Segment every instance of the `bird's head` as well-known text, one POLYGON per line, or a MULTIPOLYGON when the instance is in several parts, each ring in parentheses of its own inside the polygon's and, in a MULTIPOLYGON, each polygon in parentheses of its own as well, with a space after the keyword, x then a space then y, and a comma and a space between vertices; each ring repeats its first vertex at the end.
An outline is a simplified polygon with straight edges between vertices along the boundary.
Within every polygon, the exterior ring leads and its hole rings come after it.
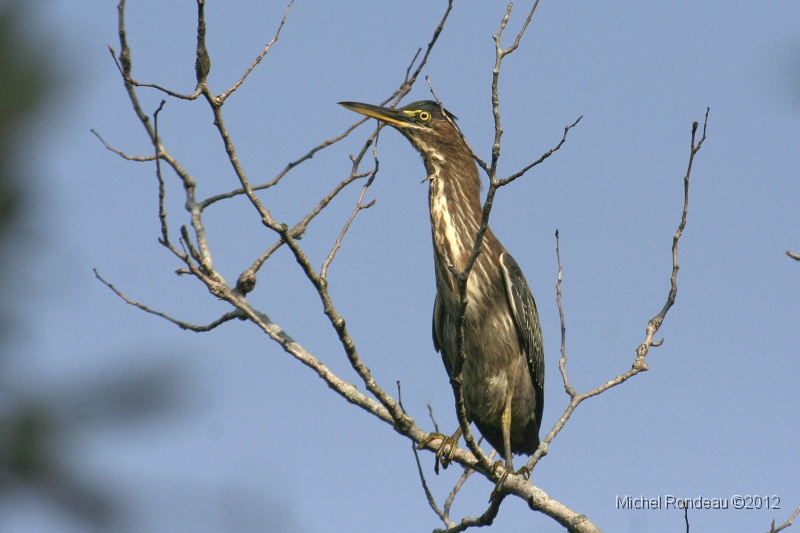
POLYGON ((396 109, 355 102, 338 102, 344 107, 366 116, 374 118, 397 129, 417 148, 426 160, 437 158, 443 161, 449 159, 455 152, 463 154, 464 144, 460 131, 454 122, 457 117, 445 110, 435 101, 418 101, 396 109))

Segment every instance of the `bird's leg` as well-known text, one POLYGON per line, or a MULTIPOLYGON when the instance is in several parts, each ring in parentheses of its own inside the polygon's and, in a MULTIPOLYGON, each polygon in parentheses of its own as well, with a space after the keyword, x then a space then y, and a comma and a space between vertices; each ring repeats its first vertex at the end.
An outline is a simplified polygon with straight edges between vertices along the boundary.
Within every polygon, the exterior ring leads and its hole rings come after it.
POLYGON ((423 449, 430 441, 438 439, 442 441, 436 453, 436 465, 435 470, 438 475, 438 465, 440 461, 443 468, 447 468, 452 461, 455 451, 458 447, 458 441, 463 433, 460 426, 451 437, 446 436, 440 433, 430 433, 418 444, 417 449, 423 449))
POLYGON ((507 472, 513 472, 513 466, 511 446, 511 433, 512 411, 512 394, 508 394, 506 400, 501 419, 501 427, 505 451, 505 467, 507 472))
MULTIPOLYGON (((513 394, 509 393, 506 398, 503 412, 501 416, 501 429, 503 437, 503 441, 505 454, 505 466, 503 474, 499 478, 491 497, 494 497, 508 477, 509 473, 513 472, 513 466, 511 446, 511 432, 512 410, 512 404, 513 394)), ((497 467, 500 462, 498 460, 497 467)))

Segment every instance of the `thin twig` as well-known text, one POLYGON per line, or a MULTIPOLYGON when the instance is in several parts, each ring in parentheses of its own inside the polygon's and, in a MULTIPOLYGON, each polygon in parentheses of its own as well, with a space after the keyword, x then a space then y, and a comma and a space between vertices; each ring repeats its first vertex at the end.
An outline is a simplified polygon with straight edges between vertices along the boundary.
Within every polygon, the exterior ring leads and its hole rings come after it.
MULTIPOLYGON (((401 101, 403 97, 410 92, 420 73, 426 64, 435 44, 441 33, 453 7, 453 0, 448 0, 448 5, 427 46, 425 53, 410 78, 408 74, 410 67, 406 72, 406 78, 399 88, 386 99, 379 104, 385 105, 392 101, 392 107, 401 101)), ((419 49, 412 60, 412 66, 419 54, 419 49)), ((363 119, 362 122, 369 119, 363 119)))
POLYGON ((791 526, 792 526, 793 522, 797 517, 800 513, 800 507, 798 507, 785 523, 776 528, 774 520, 772 522, 771 529, 766 533, 777 533, 791 526))
POLYGON ((240 78, 227 90, 216 98, 219 105, 222 105, 227 98, 242 85, 247 77, 251 73, 267 54, 271 48, 278 40, 282 29, 287 19, 290 10, 295 0, 290 0, 290 1, 285 10, 284 14, 274 35, 261 52, 240 78))
MULTIPOLYGON (((160 91, 172 97, 184 100, 194 100, 200 96, 201 92, 197 88, 194 93, 188 94, 179 93, 168 89, 157 84, 140 82, 134 79, 130 75, 130 71, 123 60, 117 58, 114 48, 109 45, 108 49, 121 75, 123 75, 124 81, 134 87, 152 88, 160 91)), ((120 4, 124 4, 124 0, 121 0, 120 4)))
POLYGON ((525 174, 530 169, 540 164, 554 153, 559 150, 566 141, 569 131, 579 123, 583 117, 581 114, 572 124, 564 127, 564 134, 558 144, 546 152, 538 159, 534 161, 519 171, 505 178, 498 180, 498 187, 506 185, 525 174))
POLYGON ((558 268, 558 274, 556 288, 556 299, 559 312, 561 335, 561 356, 559 362, 559 368, 567 394, 572 398, 576 395, 574 388, 570 385, 566 371, 567 358, 566 345, 566 335, 565 318, 562 303, 562 266, 560 256, 560 239, 558 229, 555 233, 556 245, 556 253, 558 268))
MULTIPOLYGON (((503 51, 503 56, 511 53, 518 48, 522 37, 531 21, 540 0, 536 0, 529 13, 513 44, 510 47, 503 51)), ((509 7, 509 11, 512 4, 510 2, 509 7)))
MULTIPOLYGON (((501 42, 501 37, 509 19, 513 7, 513 3, 509 2, 497 33, 493 37, 495 44, 495 65, 492 72, 491 97, 495 133, 491 151, 492 156, 488 174, 490 179, 490 183, 494 184, 496 177, 496 172, 501 150, 501 139, 503 132, 501 124, 499 105, 500 103, 498 91, 502 60, 508 54, 512 53, 513 49, 507 52, 502 49, 501 42)), ((535 3, 530 14, 535 10, 536 5, 535 3)))
POLYGON ((434 431, 439 434, 439 426, 434 416, 433 409, 431 405, 432 404, 427 404, 428 409, 429 413, 429 416, 434 427, 434 431))
POLYGON ((161 168, 161 144, 158 132, 158 116, 166 103, 163 99, 154 114, 154 133, 156 140, 154 144, 155 152, 154 156, 156 164, 156 175, 158 183, 158 195, 159 217, 162 235, 160 242, 165 245, 169 243, 167 216, 165 205, 166 190, 161 168))
MULTIPOLYGON (((421 463, 417 447, 413 441, 411 445, 422 487, 429 505, 434 512, 445 524, 448 527, 454 524, 448 520, 447 515, 439 508, 431 491, 428 486, 421 463)), ((403 405, 402 400, 401 388, 400 381, 397 381, 398 404, 403 412, 407 413, 403 405)))
MULTIPOLYGON (((252 190, 256 191, 270 188, 278 184, 285 175, 291 170, 305 161, 311 159, 317 152, 326 148, 340 141, 346 137, 357 127, 359 123, 350 126, 341 134, 328 139, 315 147, 299 158, 289 163, 271 180, 265 183, 252 186, 252 190)), ((240 188, 210 197, 198 203, 201 210, 219 201, 245 194, 244 188, 240 188)), ((364 177, 370 173, 366 173, 358 177, 364 177)))
MULTIPOLYGON (((114 61, 123 77, 125 89, 135 112, 140 122, 145 129, 148 137, 156 148, 162 159, 168 163, 181 180, 186 194, 186 208, 192 215, 192 224, 197 238, 198 246, 202 252, 202 266, 207 272, 212 272, 210 253, 207 247, 207 240, 200 216, 200 212, 196 208, 195 196, 196 184, 194 179, 164 147, 158 138, 150 121, 150 117, 143 111, 136 90, 137 86, 131 79, 132 61, 132 55, 127 40, 127 32, 125 26, 125 0, 120 0, 117 7, 118 13, 118 34, 120 42, 120 51, 119 60, 114 56, 114 61)), ((177 257, 186 261, 185 255, 170 243, 162 243, 177 257)), ((215 272, 212 277, 216 280, 222 279, 215 272)), ((109 45, 109 50, 114 54, 113 50, 109 45)))
POLYGON ((337 238, 333 247, 324 262, 321 268, 320 277, 327 280, 327 271, 341 245, 346 234, 355 218, 361 211, 372 207, 375 203, 375 198, 366 204, 363 201, 367 191, 372 184, 377 174, 379 167, 379 160, 377 154, 377 143, 373 151, 375 166, 370 176, 364 185, 356 205, 337 238))
POLYGON ((483 514, 476 518, 466 517, 458 524, 445 530, 436 529, 433 533, 459 533, 471 527, 481 527, 491 525, 496 517, 503 500, 504 500, 507 494, 500 492, 495 492, 491 498, 489 506, 483 514))
POLYGON ((690 526, 689 522, 688 513, 689 506, 688 505, 684 507, 684 516, 686 527, 685 533, 690 533, 690 526))
MULTIPOLYGON (((325 197, 297 223, 288 230, 288 234, 295 239, 300 239, 306 231, 309 224, 346 186, 356 180, 364 178, 372 174, 372 170, 370 172, 359 174, 352 173, 348 178, 338 183, 330 193, 325 197)), ((261 267, 272 254, 285 243, 280 238, 275 242, 257 258, 254 262, 242 275, 254 276, 261 267)))
POLYGON ((90 132, 94 134, 100 141, 104 145, 106 149, 112 152, 129 161, 142 162, 147 162, 154 161, 156 157, 152 155, 148 156, 131 156, 113 147, 106 142, 95 129, 90 129, 90 132))
POLYGON ((702 137, 696 143, 697 122, 693 122, 691 137, 691 146, 688 166, 684 179, 684 200, 680 223, 673 238, 672 251, 672 260, 671 287, 665 304, 660 312, 647 323, 645 341, 636 349, 636 356, 631 369, 624 373, 592 390, 579 394, 570 386, 567 377, 566 371, 562 370, 566 391, 570 397, 570 402, 562 415, 550 431, 541 442, 539 447, 529 460, 526 466, 531 471, 542 457, 547 453, 548 446, 564 426, 574 411, 580 403, 587 399, 600 394, 611 388, 621 384, 641 372, 649 370, 645 360, 650 348, 660 346, 663 341, 653 341, 654 336, 660 327, 667 313, 674 303, 677 293, 678 253, 678 244, 686 225, 688 210, 690 176, 695 155, 700 149, 706 138, 707 125, 710 109, 707 108, 704 121, 702 137))
POLYGON ((244 317, 244 315, 238 308, 223 315, 218 319, 206 325, 196 325, 172 317, 162 312, 153 309, 139 302, 133 300, 129 298, 112 284, 103 278, 96 269, 92 270, 99 281, 105 285, 119 297, 128 304, 136 307, 145 312, 162 318, 176 325, 182 329, 198 332, 207 332, 212 330, 222 324, 231 320, 244 317))
MULTIPOLYGON (((477 471, 473 469, 465 467, 461 475, 446 499, 443 509, 444 514, 449 518, 451 507, 457 495, 469 477, 477 471)), ((492 450, 488 457, 490 461, 493 461, 497 454, 496 450, 492 450)), ((480 438, 479 444, 484 439, 480 438)), ((448 527, 452 527, 449 524, 448 527)))

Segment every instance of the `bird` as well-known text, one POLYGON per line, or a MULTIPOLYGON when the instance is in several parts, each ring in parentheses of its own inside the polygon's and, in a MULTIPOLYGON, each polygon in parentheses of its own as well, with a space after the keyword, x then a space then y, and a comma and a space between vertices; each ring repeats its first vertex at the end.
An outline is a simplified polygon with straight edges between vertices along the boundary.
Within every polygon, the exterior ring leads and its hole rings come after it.
MULTIPOLYGON (((463 344, 465 355, 462 371, 462 390, 467 418, 505 461, 506 472, 513 472, 513 455, 532 455, 540 445, 539 432, 543 412, 545 363, 541 328, 535 301, 520 267, 491 230, 487 228, 479 253, 468 278, 463 344)), ((398 109, 355 102, 339 102, 343 107, 391 126, 405 136, 421 155, 427 173, 430 219, 433 244, 436 286, 432 325, 434 348, 440 352, 450 379, 456 362, 460 299, 456 278, 451 270, 462 272, 469 259, 481 224, 483 208, 480 199, 481 182, 472 152, 455 121, 456 117, 436 101, 418 101, 398 109)), ((421 445, 436 437, 442 440, 437 456, 445 468, 451 459, 461 435, 460 427, 451 438, 433 432, 421 445)))

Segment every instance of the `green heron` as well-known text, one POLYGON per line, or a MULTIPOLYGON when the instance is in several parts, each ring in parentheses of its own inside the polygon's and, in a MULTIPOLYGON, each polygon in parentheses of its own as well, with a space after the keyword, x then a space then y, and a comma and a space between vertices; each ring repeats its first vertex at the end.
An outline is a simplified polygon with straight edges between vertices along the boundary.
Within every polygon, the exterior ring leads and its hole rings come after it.
MULTIPOLYGON (((468 278, 466 311, 463 342, 466 356, 462 372, 462 389, 467 417, 506 461, 506 471, 513 471, 512 454, 532 454, 539 446, 539 431, 543 409, 544 373, 544 356, 541 329, 534 299, 518 264, 489 229, 485 234, 481 250, 468 278)), ((433 241, 437 292, 433 312, 433 341, 451 378, 457 355, 457 340, 460 299, 456 280, 449 267, 462 271, 470 257, 482 217, 479 173, 471 152, 454 121, 455 117, 433 101, 420 101, 395 109, 353 102, 339 102, 346 108, 388 124, 402 133, 421 154, 428 176, 430 217, 433 241)), ((434 434, 442 440, 437 457, 448 445, 451 455, 461 434, 460 428, 450 439, 434 434)), ((450 457, 442 457, 445 467, 450 457)))

